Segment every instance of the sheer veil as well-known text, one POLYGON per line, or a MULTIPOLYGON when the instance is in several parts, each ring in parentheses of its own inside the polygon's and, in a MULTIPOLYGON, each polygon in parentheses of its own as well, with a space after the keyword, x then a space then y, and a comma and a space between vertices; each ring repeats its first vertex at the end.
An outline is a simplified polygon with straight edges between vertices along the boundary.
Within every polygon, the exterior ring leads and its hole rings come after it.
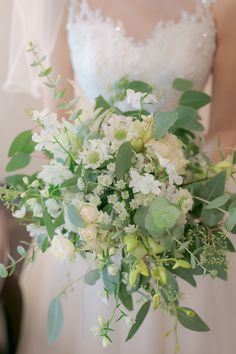
POLYGON ((13 4, 12 19, 12 24, 10 37, 9 60, 9 64, 6 81, 4 85, 4 89, 9 92, 30 92, 33 96, 38 97, 40 96, 40 82, 30 66, 32 59, 27 51, 28 42, 32 42, 37 44, 40 52, 47 55, 47 65, 50 65, 50 57, 56 41, 65 6, 68 0, 14 0, 13 4))

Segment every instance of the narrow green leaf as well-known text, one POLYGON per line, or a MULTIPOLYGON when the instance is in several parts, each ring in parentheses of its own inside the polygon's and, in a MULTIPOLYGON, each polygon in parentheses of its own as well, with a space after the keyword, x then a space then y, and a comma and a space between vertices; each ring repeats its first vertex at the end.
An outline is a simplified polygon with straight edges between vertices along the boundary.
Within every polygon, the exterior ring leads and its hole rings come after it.
POLYGON ((206 206, 205 209, 210 209, 219 208, 226 204, 230 199, 231 198, 230 194, 225 194, 223 195, 219 197, 218 197, 212 201, 211 202, 211 203, 206 206))
POLYGON ((52 71, 52 67, 49 67, 44 70, 40 72, 38 76, 40 77, 44 77, 49 75, 52 71))
POLYGON ((54 236, 55 230, 55 227, 53 223, 52 219, 47 210, 45 206, 43 209, 43 220, 49 236, 51 240, 54 236))
POLYGON ((132 161, 133 153, 132 148, 130 142, 124 142, 119 148, 116 158, 116 163, 115 170, 117 179, 121 179, 125 173, 129 170, 132 165, 132 161))
POLYGON ((137 314, 135 322, 131 328, 128 335, 126 339, 126 341, 130 340, 135 334, 138 330, 142 324, 148 313, 150 306, 150 301, 146 302, 145 302, 143 306, 140 309, 137 314))
POLYGON ((99 110, 99 114, 103 113, 111 108, 110 104, 101 96, 101 95, 97 97, 95 101, 95 106, 94 111, 99 110))
POLYGON ((124 306, 128 309, 126 310, 132 311, 133 309, 133 301, 132 296, 127 290, 126 285, 122 282, 120 283, 119 292, 119 298, 124 306))
POLYGON ((6 167, 6 171, 8 172, 12 172, 18 169, 24 168, 25 167, 30 163, 31 159, 30 155, 23 153, 16 153, 11 159, 8 163, 6 167))
POLYGON ((229 212, 229 214, 224 226, 225 226, 228 231, 232 231, 233 229, 236 225, 236 207, 232 207, 234 208, 229 208, 228 214, 229 212))
POLYGON ((8 272, 6 268, 3 264, 0 263, 0 278, 6 278, 8 276, 8 272))
POLYGON ((91 286, 95 285, 98 280, 99 280, 100 276, 100 272, 96 269, 94 270, 93 270, 87 273, 84 278, 85 283, 91 286))
POLYGON ((55 99, 59 99, 65 96, 66 90, 64 89, 62 90, 61 90, 55 93, 54 97, 55 99))
POLYGON ((58 338, 61 332, 61 330, 63 326, 64 318, 62 306, 61 301, 59 297, 55 297, 51 302, 49 306, 48 313, 48 342, 50 345, 54 343, 58 338))
POLYGON ((154 117, 154 128, 153 137, 157 139, 161 139, 169 130, 175 123, 179 117, 177 112, 157 112, 154 117))
POLYGON ((179 78, 176 78, 173 82, 172 87, 176 90, 183 92, 189 90, 191 90, 193 86, 193 82, 192 81, 179 78))
POLYGON ((74 186, 76 185, 78 180, 78 176, 75 176, 67 180, 61 184, 61 188, 65 188, 74 186))
POLYGON ((203 188, 201 188, 200 193, 200 197, 208 201, 211 201, 219 197, 224 194, 226 179, 226 172, 224 171, 222 171, 211 179, 210 181, 205 184, 203 188))
POLYGON ((37 243, 43 253, 46 252, 47 248, 48 250, 49 245, 49 241, 47 236, 45 235, 39 235, 37 238, 37 243))
POLYGON ((67 211, 68 217, 71 223, 76 226, 82 228, 85 226, 84 222, 77 209, 76 208, 73 204, 71 204, 67 206, 67 211))
POLYGON ((204 321, 200 318, 196 312, 191 309, 184 307, 178 307, 177 310, 177 316, 180 323, 186 328, 190 330, 195 331, 204 332, 209 331, 209 328, 204 321))
POLYGON ((211 97, 205 93, 197 91, 191 90, 184 92, 179 101, 180 105, 194 107, 192 108, 198 109, 206 105, 211 102, 211 97))
POLYGON ((9 157, 11 157, 15 154, 18 153, 31 154, 34 150, 35 144, 32 140, 32 131, 30 130, 26 130, 28 131, 24 131, 18 135, 16 137, 13 141, 10 147, 8 154, 9 157))

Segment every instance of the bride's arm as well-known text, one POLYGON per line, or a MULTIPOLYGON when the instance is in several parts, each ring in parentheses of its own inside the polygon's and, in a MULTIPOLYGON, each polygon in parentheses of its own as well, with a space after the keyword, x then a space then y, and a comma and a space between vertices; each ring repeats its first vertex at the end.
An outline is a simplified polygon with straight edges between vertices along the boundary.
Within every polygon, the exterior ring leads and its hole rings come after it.
MULTIPOLYGON (((53 51, 51 57, 51 66, 53 67, 53 71, 61 76, 61 79, 59 85, 59 89, 66 89, 66 94, 64 98, 70 100, 73 96, 73 90, 71 86, 66 79, 73 79, 73 73, 70 58, 70 52, 68 44, 67 33, 66 28, 67 26, 68 12, 66 8, 58 34, 57 40, 53 51)), ((44 103, 47 107, 49 107, 51 111, 57 112, 59 116, 63 115, 63 111, 58 111, 56 107, 58 103, 53 97, 53 91, 45 87, 43 95, 44 103)))
POLYGON ((230 152, 229 148, 236 146, 236 40, 235 36, 236 32, 236 23, 235 19, 236 7, 236 0, 217 0, 213 8, 217 27, 217 48, 214 62, 213 73, 213 92, 210 124, 210 128, 208 136, 209 146, 209 150, 215 149, 217 142, 217 137, 220 137, 222 147, 226 147, 225 152, 226 153, 230 152))

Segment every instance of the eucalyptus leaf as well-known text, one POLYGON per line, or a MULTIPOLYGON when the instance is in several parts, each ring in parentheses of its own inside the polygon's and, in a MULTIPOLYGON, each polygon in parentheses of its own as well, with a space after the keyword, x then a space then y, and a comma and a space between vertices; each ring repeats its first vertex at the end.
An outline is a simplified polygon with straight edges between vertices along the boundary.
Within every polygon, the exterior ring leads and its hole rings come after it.
POLYGON ((21 153, 16 153, 11 159, 8 163, 6 167, 6 171, 8 172, 12 172, 18 169, 24 168, 24 167, 28 166, 31 160, 31 158, 29 154, 21 153))
POLYGON ((179 116, 177 112, 157 112, 154 116, 154 126, 153 137, 156 139, 161 139, 169 130, 175 123, 177 120, 179 116))
POLYGON ((73 186, 75 186, 76 185, 78 180, 78 176, 75 176, 67 180, 61 184, 61 188, 67 188, 73 186))
POLYGON ((210 96, 205 93, 197 91, 191 90, 184 92, 179 101, 180 105, 194 107, 192 108, 198 109, 208 104, 211 100, 210 96))
POLYGON ((176 78, 173 82, 172 87, 176 90, 183 92, 189 90, 191 90, 193 86, 193 82, 189 80, 178 78, 176 78))
POLYGON ((117 291, 119 284, 120 280, 120 276, 119 272, 114 276, 109 275, 107 268, 108 267, 104 267, 102 273, 102 277, 106 290, 108 290, 110 294, 115 293, 117 291))
POLYGON ((125 142, 120 146, 116 157, 116 161, 115 168, 116 176, 118 180, 122 178, 126 171, 127 172, 129 170, 132 165, 132 161, 133 153, 132 148, 130 142, 125 142))
POLYGON ((79 228, 83 228, 85 225, 85 224, 83 220, 75 206, 72 204, 71 204, 67 206, 67 214, 70 221, 73 225, 79 227, 79 228))
POLYGON ((34 150, 35 144, 32 140, 32 132, 31 130, 27 130, 20 133, 13 141, 10 147, 8 154, 9 157, 11 157, 17 153, 31 154, 34 150))
POLYGON ((178 118, 176 122, 174 123, 174 127, 175 129, 178 128, 195 131, 196 129, 196 125, 192 123, 194 123, 197 121, 198 117, 197 111, 194 108, 186 106, 179 106, 176 110, 176 111, 178 114, 178 118))
POLYGON ((94 270, 92 270, 85 275, 84 279, 85 283, 91 286, 95 285, 98 280, 99 280, 100 276, 100 272, 96 269, 94 270))
POLYGON ((43 220, 49 236, 51 240, 52 238, 53 240, 55 230, 55 226, 54 225, 51 217, 46 208, 45 206, 43 209, 43 220))
POLYGON ((178 321, 186 328, 190 330, 195 331, 204 332, 209 331, 209 327, 206 324, 198 315, 195 311, 186 307, 178 307, 177 309, 177 313, 178 321))
POLYGON ((147 83, 140 81, 131 81, 131 83, 130 81, 126 87, 126 91, 127 89, 131 89, 135 91, 135 92, 150 93, 152 92, 153 88, 149 85, 147 83))
POLYGON ((50 345, 54 343, 58 338, 61 332, 63 326, 64 318, 62 306, 60 297, 55 297, 51 302, 49 306, 48 313, 48 342, 50 345))
POLYGON ((133 301, 132 296, 127 290, 126 285, 122 282, 120 283, 119 292, 119 298, 124 306, 125 306, 127 310, 132 311, 133 309, 133 301))
POLYGON ((135 334, 138 330, 142 324, 146 317, 148 313, 150 306, 150 301, 146 302, 145 302, 143 306, 142 306, 138 312, 136 317, 135 322, 131 328, 128 335, 126 339, 126 341, 130 340, 135 334))
POLYGON ((225 189, 226 177, 226 171, 223 171, 221 172, 215 176, 200 189, 200 197, 208 201, 212 201, 217 198, 224 194, 225 189))
POLYGON ((8 272, 6 268, 3 264, 0 263, 0 278, 4 278, 8 277, 8 272))
POLYGON ((229 208, 228 215, 227 219, 224 226, 225 226, 228 231, 232 231, 233 229, 236 225, 236 206, 232 208, 229 208))
POLYGON ((211 203, 206 206, 205 209, 210 209, 219 208, 223 206, 229 201, 231 197, 230 194, 225 194, 217 198, 212 201, 211 202, 211 203))
POLYGON ((25 257, 27 253, 23 246, 18 246, 17 249, 18 254, 23 257, 25 257))

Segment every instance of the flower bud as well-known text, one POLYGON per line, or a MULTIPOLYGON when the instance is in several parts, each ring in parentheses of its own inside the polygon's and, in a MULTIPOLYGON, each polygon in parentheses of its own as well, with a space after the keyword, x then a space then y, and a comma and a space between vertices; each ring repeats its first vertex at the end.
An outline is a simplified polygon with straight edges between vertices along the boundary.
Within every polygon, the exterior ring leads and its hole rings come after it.
POLYGON ((54 256, 58 258, 62 261, 69 260, 73 261, 75 254, 75 248, 73 244, 70 240, 65 237, 61 235, 58 235, 54 237, 51 244, 50 250, 54 256))
POLYGON ((92 205, 86 205, 84 206, 83 206, 80 212, 80 214, 83 219, 86 223, 92 223, 96 222, 98 216, 98 212, 97 207, 96 207, 92 205))
POLYGON ((138 245, 138 241, 137 236, 136 234, 129 234, 124 237, 124 243, 127 249, 128 254, 129 253, 133 251, 138 245))
POLYGON ((161 299, 159 294, 155 294, 153 297, 153 307, 155 311, 159 306, 160 304, 160 301, 161 299))
POLYGON ((164 252, 165 252, 166 249, 164 245, 159 244, 151 237, 148 238, 148 242, 150 249, 150 251, 155 254, 160 254, 164 252))
POLYGON ((131 287, 132 288, 133 288, 136 282, 138 274, 138 271, 135 269, 134 269, 130 271, 129 278, 129 283, 131 287))
POLYGON ((138 272, 139 273, 146 277, 150 276, 149 275, 149 271, 147 266, 143 260, 140 260, 138 264, 136 265, 136 269, 138 272))
POLYGON ((164 285, 166 285, 168 280, 167 276, 167 272, 165 267, 160 266, 159 268, 158 266, 159 275, 160 279, 164 285))
POLYGON ((144 144, 142 139, 140 138, 135 138, 137 139, 133 139, 131 142, 131 145, 134 151, 138 153, 142 152, 144 148, 144 144))
POLYGON ((184 260, 176 260, 174 266, 173 265, 172 269, 176 269, 180 267, 181 268, 187 269, 191 269, 191 264, 188 262, 184 260))

